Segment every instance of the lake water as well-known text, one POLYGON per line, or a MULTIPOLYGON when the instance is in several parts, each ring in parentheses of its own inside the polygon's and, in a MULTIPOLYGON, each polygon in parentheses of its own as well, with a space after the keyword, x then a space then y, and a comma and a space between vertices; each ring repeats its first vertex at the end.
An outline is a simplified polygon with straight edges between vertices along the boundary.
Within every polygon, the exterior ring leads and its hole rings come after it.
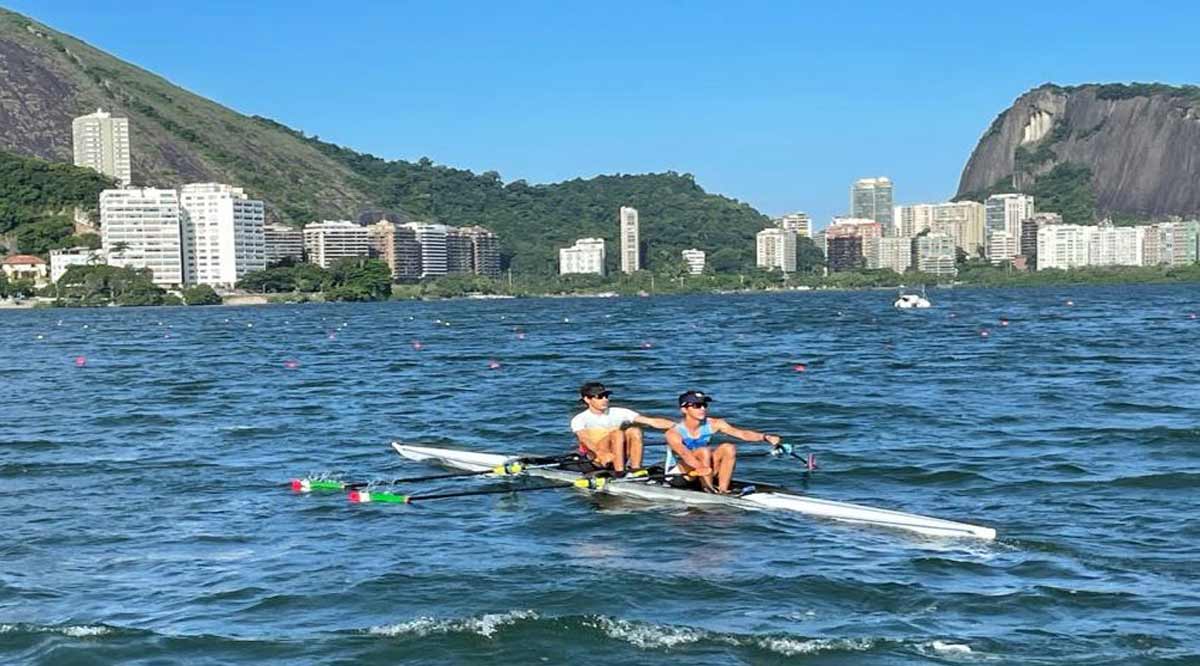
MULTIPOLYGON (((544 663, 689 664, 1200 664, 1200 324, 1200 290, 1185 285, 931 291, 931 311, 896 311, 889 291, 711 296, 0 312, 0 527, 0 655, 7 664, 382 664, 544 663), (743 426, 780 433, 821 465, 806 485, 813 495, 994 526, 996 542, 931 538, 774 513, 658 506, 568 491, 473 497, 411 505, 351 505, 341 493, 294 495, 285 484, 298 475, 377 480, 438 471, 393 455, 390 440, 517 454, 566 452, 578 385, 594 378, 609 384, 616 404, 659 416, 676 416, 675 395, 690 387, 714 394, 713 413, 743 426)), ((801 465, 757 457, 741 463, 738 476, 803 488, 801 465)), ((505 481, 474 479, 425 484, 412 490, 489 488, 505 481)))

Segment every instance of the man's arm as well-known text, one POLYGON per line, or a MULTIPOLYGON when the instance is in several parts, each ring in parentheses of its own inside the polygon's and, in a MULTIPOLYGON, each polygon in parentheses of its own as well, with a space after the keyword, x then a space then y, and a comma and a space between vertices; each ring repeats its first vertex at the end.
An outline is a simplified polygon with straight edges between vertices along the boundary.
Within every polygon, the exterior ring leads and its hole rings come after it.
POLYGON ((670 429, 674 426, 674 422, 668 419, 641 415, 639 415, 632 420, 633 424, 643 425, 665 431, 670 429))
POLYGON ((702 476, 709 474, 711 470, 703 465, 697 458, 684 444, 681 436, 675 429, 671 429, 666 432, 666 441, 668 446, 674 453, 681 463, 691 470, 702 476))
POLYGON ((715 432, 726 434, 747 442, 766 442, 773 446, 779 445, 781 439, 778 435, 766 433, 748 429, 741 429, 722 419, 710 419, 715 432))

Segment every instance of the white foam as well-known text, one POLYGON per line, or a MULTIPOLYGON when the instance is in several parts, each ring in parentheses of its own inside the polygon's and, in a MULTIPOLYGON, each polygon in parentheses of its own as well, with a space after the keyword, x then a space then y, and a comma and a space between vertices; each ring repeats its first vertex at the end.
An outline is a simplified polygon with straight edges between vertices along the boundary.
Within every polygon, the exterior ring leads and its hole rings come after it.
POLYGON ((459 618, 447 618, 419 617, 409 621, 395 624, 368 628, 368 633, 373 635, 390 636, 412 635, 418 637, 423 637, 435 634, 462 633, 474 633, 490 639, 504 626, 523 620, 536 619, 539 615, 531 610, 515 610, 504 613, 494 614, 485 614, 477 617, 459 618))
POLYGON ((962 644, 947 643, 942 641, 934 641, 928 645, 932 649, 937 652, 951 654, 969 654, 973 652, 968 645, 962 644))
POLYGON ((641 648, 671 648, 699 641, 710 637, 706 631, 691 628, 641 623, 603 617, 599 617, 591 624, 612 638, 625 641, 641 648))
POLYGON ((114 632, 110 627, 82 625, 59 627, 52 627, 29 625, 0 624, 0 633, 10 633, 22 631, 40 633, 58 633, 69 637, 82 638, 87 638, 106 635, 114 632))
POLYGON ((763 638, 756 641, 759 646, 785 656, 794 656, 804 654, 813 654, 834 651, 866 651, 872 647, 873 643, 870 639, 806 639, 784 638, 763 638))

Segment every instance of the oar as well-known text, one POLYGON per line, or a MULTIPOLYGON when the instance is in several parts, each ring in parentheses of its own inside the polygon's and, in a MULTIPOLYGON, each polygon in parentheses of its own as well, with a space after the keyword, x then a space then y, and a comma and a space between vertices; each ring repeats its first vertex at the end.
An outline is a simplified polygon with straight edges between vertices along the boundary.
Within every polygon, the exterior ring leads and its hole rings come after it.
POLYGON ((416 495, 407 495, 395 493, 364 491, 366 490, 351 490, 348 495, 349 501, 357 503, 379 502, 408 504, 418 501, 422 501, 472 496, 553 490, 573 487, 592 490, 601 490, 609 484, 648 477, 650 475, 634 473, 621 479, 613 479, 606 476, 594 476, 581 478, 571 482, 521 488, 505 488, 416 495))
MULTIPOLYGON (((371 485, 390 485, 456 478, 488 475, 505 476, 515 476, 528 469, 554 467, 574 459, 576 454, 560 457, 554 462, 535 464, 525 464, 522 459, 511 461, 487 470, 466 472, 447 473, 414 477, 410 477, 374 482, 365 481, 347 482, 332 480, 294 479, 290 482, 292 490, 297 492, 349 490, 362 488, 371 485)), ((540 462, 548 459, 538 458, 540 462)))

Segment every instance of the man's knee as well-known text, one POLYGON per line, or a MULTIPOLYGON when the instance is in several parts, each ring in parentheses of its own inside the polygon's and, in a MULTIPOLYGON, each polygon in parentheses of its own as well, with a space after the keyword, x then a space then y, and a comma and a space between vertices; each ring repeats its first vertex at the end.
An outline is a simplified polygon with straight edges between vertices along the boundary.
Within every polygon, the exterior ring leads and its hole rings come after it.
POLYGON ((732 443, 726 442, 721 444, 720 444, 717 450, 717 453, 722 456, 731 456, 736 455, 736 446, 732 443))
POLYGON ((640 427, 632 426, 634 427, 629 427, 623 430, 624 436, 626 440, 632 443, 641 443, 643 436, 643 432, 640 427))

